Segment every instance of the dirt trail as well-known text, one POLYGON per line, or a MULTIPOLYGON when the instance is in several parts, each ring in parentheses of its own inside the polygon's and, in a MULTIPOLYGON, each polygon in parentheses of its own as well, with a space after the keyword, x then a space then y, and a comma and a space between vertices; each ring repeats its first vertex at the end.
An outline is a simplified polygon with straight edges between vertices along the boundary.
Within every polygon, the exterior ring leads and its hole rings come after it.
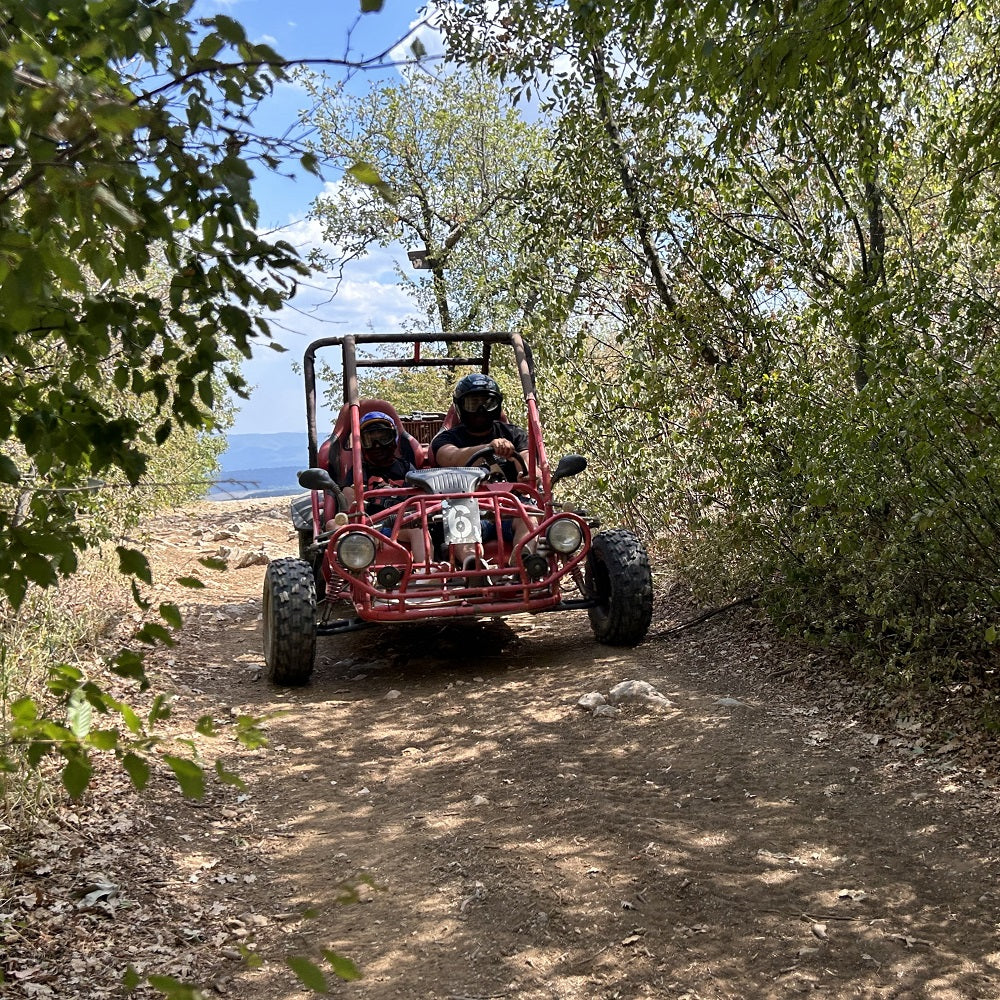
MULTIPOLYGON (((132 905, 112 914, 140 971, 175 970, 237 1000, 297 1000, 310 995, 282 961, 289 954, 323 964, 323 948, 351 958, 364 975, 357 983, 331 983, 334 995, 374 998, 780 998, 820 991, 828 997, 1000 998, 997 797, 988 766, 963 767, 960 748, 934 750, 904 728, 876 733, 850 707, 836 681, 804 668, 801 653, 783 648, 732 616, 624 652, 596 645, 584 613, 474 624, 371 631, 321 641, 313 683, 302 690, 276 690, 260 677, 259 565, 218 574, 204 592, 162 590, 182 603, 189 624, 175 649, 156 653, 156 674, 177 692, 175 724, 179 729, 207 711, 225 728, 238 713, 268 717, 269 749, 248 752, 226 737, 198 742, 208 761, 214 753, 247 783, 246 791, 216 784, 202 803, 184 801, 164 776, 138 804, 134 831, 117 836, 116 872, 132 905), (594 718, 575 703, 626 679, 647 680, 674 703, 672 708, 622 707, 615 718, 594 718), (264 963, 247 969, 239 951, 250 945, 264 963), (150 951, 149 935, 157 935, 174 964, 150 951)), ((293 554, 284 501, 210 505, 164 519, 154 528, 156 580, 170 579, 219 546, 293 554)), ((654 630, 685 619, 688 609, 661 604, 654 630)), ((119 967, 126 955, 107 946, 119 967)))

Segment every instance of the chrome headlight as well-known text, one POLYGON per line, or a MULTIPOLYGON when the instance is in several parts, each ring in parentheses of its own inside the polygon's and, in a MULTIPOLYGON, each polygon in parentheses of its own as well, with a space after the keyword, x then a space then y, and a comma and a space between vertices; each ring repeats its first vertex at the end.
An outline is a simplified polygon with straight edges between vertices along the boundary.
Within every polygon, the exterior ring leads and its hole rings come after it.
POLYGON ((567 517, 561 517, 553 521, 546 531, 546 539, 551 549, 562 554, 570 554, 578 549, 583 540, 583 533, 581 527, 574 519, 567 517))
POLYGON ((336 551, 338 560, 345 568, 354 571, 362 570, 369 566, 376 559, 376 546, 374 540, 367 534, 360 532, 349 532, 338 542, 336 551))

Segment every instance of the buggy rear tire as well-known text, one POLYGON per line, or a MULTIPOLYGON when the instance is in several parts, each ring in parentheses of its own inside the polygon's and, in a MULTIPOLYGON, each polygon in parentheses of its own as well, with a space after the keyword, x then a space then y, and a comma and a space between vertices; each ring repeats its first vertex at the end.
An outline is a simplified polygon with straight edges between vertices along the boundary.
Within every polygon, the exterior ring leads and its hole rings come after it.
POLYGON ((594 535, 587 560, 586 581, 589 596, 597 601, 597 605, 588 609, 591 626, 596 638, 604 644, 618 646, 635 646, 645 638, 652 618, 652 575, 645 547, 633 532, 623 529, 614 529, 594 535))
POLYGON ((269 681, 284 686, 299 686, 308 682, 314 666, 316 635, 316 602, 313 569, 306 561, 293 558, 283 558, 270 561, 265 573, 263 593, 263 635, 264 657, 269 681))

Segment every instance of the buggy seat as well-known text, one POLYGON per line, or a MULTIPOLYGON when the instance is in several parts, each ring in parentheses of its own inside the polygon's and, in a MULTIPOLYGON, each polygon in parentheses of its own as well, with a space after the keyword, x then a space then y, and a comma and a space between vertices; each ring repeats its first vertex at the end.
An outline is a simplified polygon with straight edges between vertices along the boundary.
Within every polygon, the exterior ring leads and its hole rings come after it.
MULTIPOLYGON (((353 462, 353 451, 351 438, 350 408, 346 403, 338 415, 330 438, 319 447, 318 460, 320 467, 327 469, 337 484, 343 486, 353 462)), ((399 442, 406 441, 413 455, 413 464, 418 469, 426 465, 426 451, 419 441, 406 431, 394 406, 385 400, 377 399, 364 399, 359 402, 359 417, 377 411, 386 413, 396 425, 399 442)), ((397 442, 396 456, 408 458, 397 442)))
POLYGON ((408 472, 405 478, 407 485, 420 489, 426 493, 437 494, 474 492, 490 471, 483 467, 450 467, 448 468, 430 468, 408 472))

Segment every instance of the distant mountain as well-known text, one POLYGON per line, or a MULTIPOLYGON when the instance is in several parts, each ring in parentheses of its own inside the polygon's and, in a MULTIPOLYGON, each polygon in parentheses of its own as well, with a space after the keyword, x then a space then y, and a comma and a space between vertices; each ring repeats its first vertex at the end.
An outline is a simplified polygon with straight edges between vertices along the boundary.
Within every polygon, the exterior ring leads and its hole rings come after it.
POLYGON ((307 434, 298 432, 282 432, 271 434, 230 434, 227 439, 227 449, 220 458, 219 482, 209 490, 207 499, 216 500, 249 499, 259 497, 292 495, 303 492, 296 479, 297 473, 308 465, 308 451, 307 434))
POLYGON ((283 432, 270 434, 251 433, 247 434, 231 434, 227 436, 227 449, 221 458, 223 469, 252 469, 275 468, 300 463, 305 464, 308 454, 307 435, 303 432, 283 432))

